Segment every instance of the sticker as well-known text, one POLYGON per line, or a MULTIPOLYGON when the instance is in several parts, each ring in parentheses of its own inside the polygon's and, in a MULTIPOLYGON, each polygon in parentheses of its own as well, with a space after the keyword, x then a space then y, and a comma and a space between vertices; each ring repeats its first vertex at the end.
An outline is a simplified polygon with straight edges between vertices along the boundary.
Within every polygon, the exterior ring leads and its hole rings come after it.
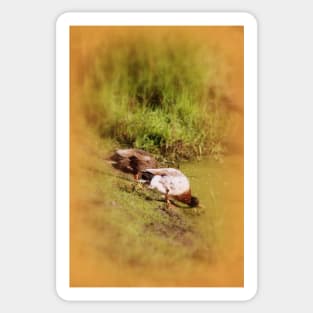
POLYGON ((112 13, 65 13, 58 18, 56 25, 56 278, 57 294, 65 300, 137 301, 144 300, 189 301, 228 300, 249 300, 256 294, 257 288, 257 21, 249 13, 186 13, 118 12, 112 13))

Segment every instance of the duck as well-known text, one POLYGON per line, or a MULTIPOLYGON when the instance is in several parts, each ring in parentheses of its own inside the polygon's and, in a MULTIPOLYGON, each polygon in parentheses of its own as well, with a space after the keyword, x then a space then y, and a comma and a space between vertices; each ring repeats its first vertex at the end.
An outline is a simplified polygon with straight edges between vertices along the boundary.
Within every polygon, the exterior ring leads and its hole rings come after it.
POLYGON ((148 168, 158 168, 158 163, 154 157, 149 153, 140 149, 130 148, 128 149, 117 149, 114 153, 110 158, 112 162, 113 167, 127 173, 133 174, 135 180, 138 181, 141 176, 142 171, 148 168))
POLYGON ((164 195, 165 195, 166 206, 169 210, 170 206, 170 200, 176 200, 186 204, 192 208, 200 207, 198 198, 191 195, 191 191, 190 184, 188 179, 180 170, 173 168, 148 168, 142 171, 141 176, 140 182, 144 183, 151 189, 155 189, 164 195))

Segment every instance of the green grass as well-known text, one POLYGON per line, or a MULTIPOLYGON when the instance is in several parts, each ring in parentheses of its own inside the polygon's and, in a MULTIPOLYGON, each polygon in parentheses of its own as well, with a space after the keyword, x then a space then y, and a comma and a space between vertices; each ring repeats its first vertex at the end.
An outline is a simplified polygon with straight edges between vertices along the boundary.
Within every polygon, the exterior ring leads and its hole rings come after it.
POLYGON ((144 149, 166 160, 189 160, 205 155, 221 156, 225 151, 224 141, 230 122, 230 116, 223 106, 227 86, 225 62, 215 49, 206 46, 198 41, 192 41, 188 38, 155 38, 151 36, 138 35, 130 38, 125 41, 118 37, 110 43, 100 48, 85 82, 84 95, 84 111, 88 122, 102 138, 113 140, 118 147, 134 147, 144 149))

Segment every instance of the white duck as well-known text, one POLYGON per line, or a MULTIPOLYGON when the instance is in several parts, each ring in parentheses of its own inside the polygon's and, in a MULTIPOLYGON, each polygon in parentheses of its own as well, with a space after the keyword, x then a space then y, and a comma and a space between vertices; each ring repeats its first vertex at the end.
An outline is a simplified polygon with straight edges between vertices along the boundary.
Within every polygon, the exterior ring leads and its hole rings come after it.
POLYGON ((186 204, 191 207, 195 207, 199 206, 199 199, 191 195, 191 190, 189 181, 187 177, 180 171, 176 169, 172 168, 159 168, 157 169, 146 169, 142 171, 141 179, 140 181, 148 185, 149 188, 153 189, 157 189, 160 193, 164 194, 168 209, 170 205, 170 199, 177 200, 186 204))

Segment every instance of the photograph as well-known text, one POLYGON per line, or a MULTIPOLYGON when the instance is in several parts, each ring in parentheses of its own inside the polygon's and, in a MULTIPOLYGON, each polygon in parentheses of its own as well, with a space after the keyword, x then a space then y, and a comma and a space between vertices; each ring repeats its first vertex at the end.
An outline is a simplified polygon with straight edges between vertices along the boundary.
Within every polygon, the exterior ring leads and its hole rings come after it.
POLYGON ((245 117, 245 109, 249 104, 245 103, 245 30, 243 25, 116 25, 87 25, 75 23, 68 26, 68 98, 62 101, 68 110, 68 148, 68 208, 62 208, 68 215, 67 227, 68 245, 68 285, 68 289, 103 288, 159 287, 174 288, 245 288, 245 222, 245 184, 245 117))

